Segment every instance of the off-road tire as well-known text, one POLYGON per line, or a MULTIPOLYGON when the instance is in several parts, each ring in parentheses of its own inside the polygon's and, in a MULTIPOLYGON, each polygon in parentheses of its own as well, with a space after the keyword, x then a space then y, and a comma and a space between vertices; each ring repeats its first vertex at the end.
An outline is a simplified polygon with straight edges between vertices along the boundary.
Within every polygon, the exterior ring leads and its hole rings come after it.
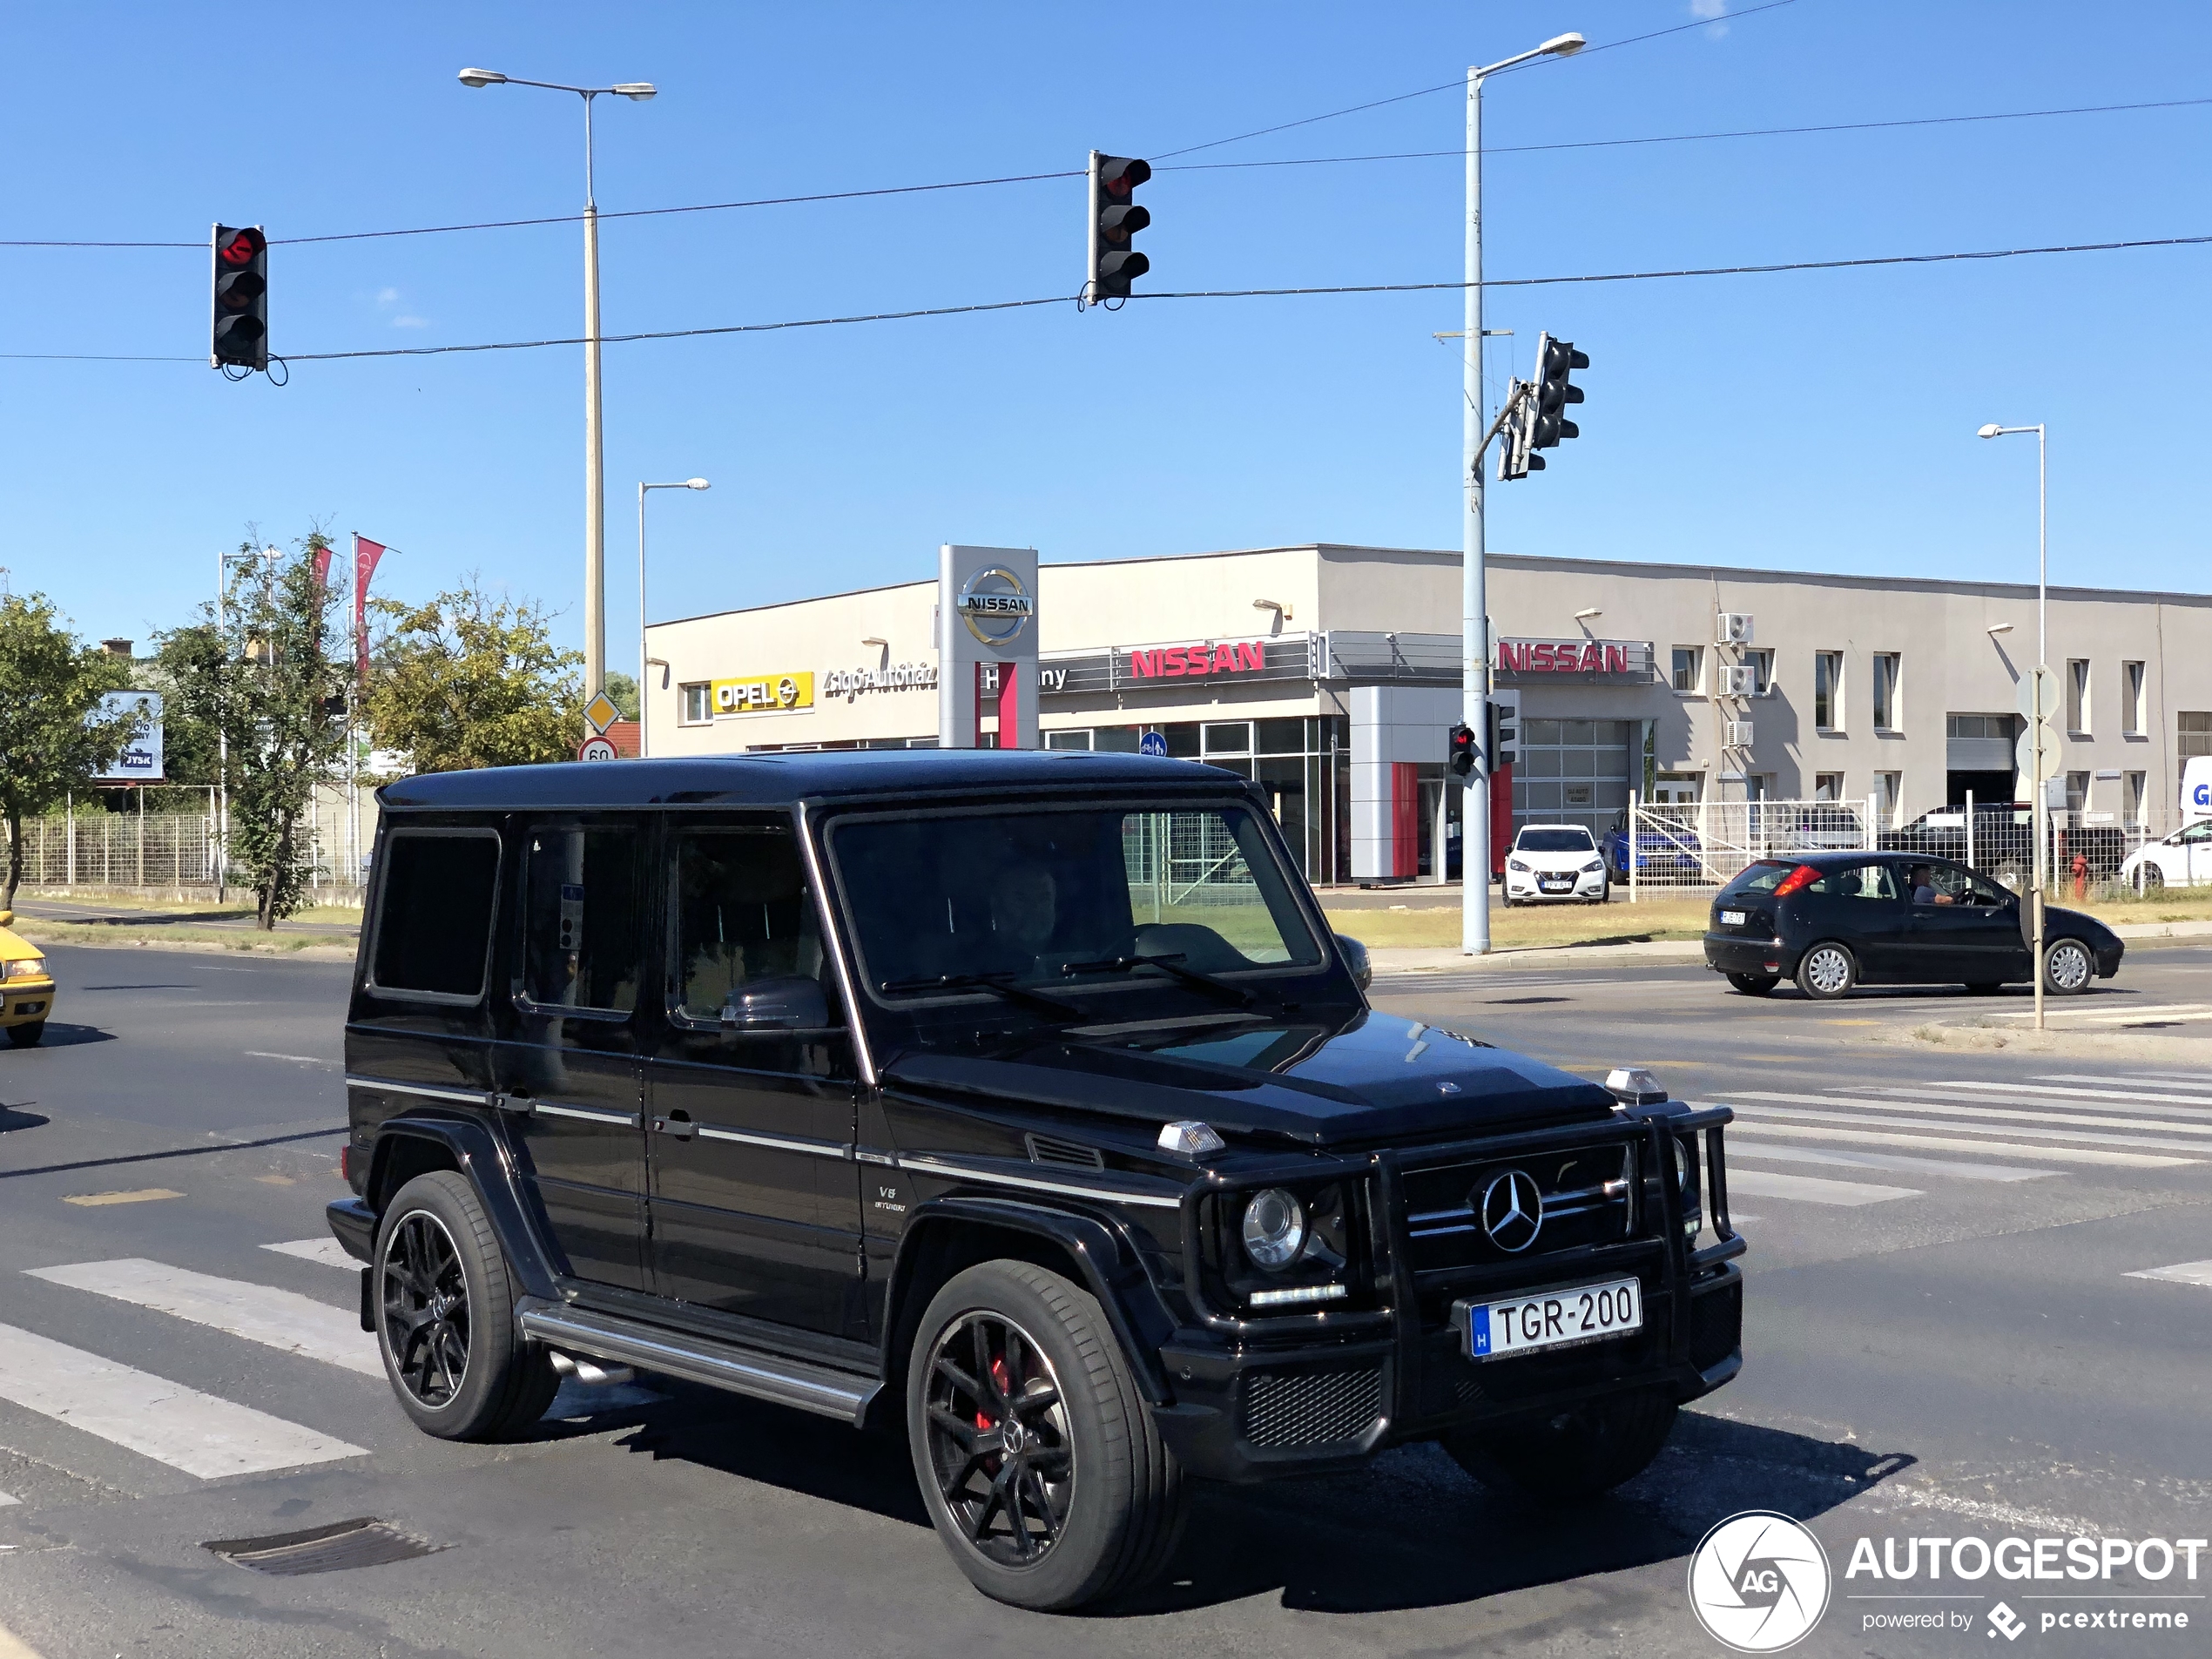
POLYGON ((448 1440, 484 1441, 516 1438, 543 1417, 559 1385, 547 1351, 517 1335, 514 1313, 517 1294, 497 1238, 469 1179, 455 1170, 435 1170, 415 1177, 393 1197, 381 1218, 371 1281, 380 1352, 400 1405, 417 1426, 431 1435, 448 1440), (417 1217, 427 1217, 450 1244, 465 1290, 466 1328, 462 1374, 443 1398, 426 1399, 403 1374, 395 1351, 395 1321, 387 1298, 405 1289, 394 1284, 389 1258, 396 1237, 438 1237, 430 1228, 408 1226, 417 1217))
POLYGON ((1028 1263, 996 1259, 968 1268, 948 1281, 929 1303, 917 1330, 906 1381, 906 1418, 916 1478, 931 1519, 953 1559, 979 1589, 997 1601, 1037 1611, 1067 1611, 1113 1600, 1156 1577, 1177 1544, 1184 1513, 1185 1484, 1180 1467, 1163 1440, 1098 1301, 1065 1277, 1028 1263), (976 1316, 1015 1326, 1033 1345, 1059 1384, 1072 1460, 1071 1489, 1058 1534, 1029 1565, 1005 1564, 968 1540, 948 1501, 933 1446, 928 1394, 940 1341, 976 1316))
POLYGON ((1746 974, 1730 972, 1726 975, 1729 983, 1739 993, 1748 996, 1766 996, 1779 984, 1779 975, 1746 974))
POLYGON ((41 1020, 6 1028, 7 1037, 11 1045, 17 1048, 26 1048, 38 1045, 44 1033, 46 1022, 41 1020))
POLYGON ((1796 978, 1799 988, 1811 1000, 1837 1001, 1850 995, 1858 983, 1858 968, 1855 957, 1847 947, 1832 941, 1819 941, 1806 951, 1800 963, 1796 978))
POLYGON ((1639 1474, 1658 1455, 1676 1419, 1677 1405, 1665 1393, 1645 1391, 1590 1400, 1550 1417, 1515 1420, 1448 1436, 1444 1447, 1466 1472, 1487 1486, 1541 1508, 1594 1499, 1639 1474))

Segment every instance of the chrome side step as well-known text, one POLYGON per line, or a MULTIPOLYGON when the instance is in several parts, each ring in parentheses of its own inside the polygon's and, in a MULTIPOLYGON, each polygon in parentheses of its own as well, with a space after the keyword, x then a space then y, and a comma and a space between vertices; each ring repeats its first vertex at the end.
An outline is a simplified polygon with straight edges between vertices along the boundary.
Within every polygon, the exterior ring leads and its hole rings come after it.
POLYGON ((516 1309, 523 1334, 565 1354, 584 1354, 844 1420, 858 1428, 882 1385, 878 1379, 802 1360, 681 1332, 609 1314, 527 1298, 516 1309))

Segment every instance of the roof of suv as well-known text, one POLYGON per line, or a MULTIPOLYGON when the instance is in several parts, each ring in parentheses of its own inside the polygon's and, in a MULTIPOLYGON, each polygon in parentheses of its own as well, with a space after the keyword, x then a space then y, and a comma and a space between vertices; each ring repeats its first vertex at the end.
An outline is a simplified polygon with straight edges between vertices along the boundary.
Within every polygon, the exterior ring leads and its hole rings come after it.
POLYGON ((781 805, 819 795, 912 795, 945 792, 1209 786, 1242 787, 1246 779, 1225 769, 1157 757, 1082 751, 877 750, 783 752, 743 755, 515 766, 418 775, 385 786, 377 794, 385 809, 510 811, 558 807, 614 807, 664 805, 781 805))

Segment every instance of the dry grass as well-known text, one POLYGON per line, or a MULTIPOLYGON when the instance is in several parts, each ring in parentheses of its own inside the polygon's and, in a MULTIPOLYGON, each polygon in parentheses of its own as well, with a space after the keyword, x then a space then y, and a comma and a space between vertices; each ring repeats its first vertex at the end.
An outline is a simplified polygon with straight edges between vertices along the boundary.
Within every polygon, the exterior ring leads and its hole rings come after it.
MULTIPOLYGON (((1702 938, 1706 927, 1710 900, 1703 896, 1602 906, 1561 905, 1492 909, 1493 944, 1501 947, 1533 947, 1702 938)), ((1345 909, 1326 911, 1332 927, 1372 948, 1456 946, 1460 941, 1461 916, 1456 907, 1419 910, 1345 909)))
POLYGON ((134 946, 152 948, 187 945, 196 948, 212 946, 240 952, 287 954, 314 947, 329 947, 352 952, 355 940, 344 934, 265 933, 256 930, 202 928, 174 923, 138 928, 125 924, 60 922, 19 916, 10 930, 31 943, 43 945, 134 946))
POLYGON ((2111 896, 2094 898, 2077 904, 2071 897, 2070 887, 2052 893, 2049 902, 2091 914, 2109 925, 2212 920, 2212 887, 2190 889, 2163 890, 2140 897, 2123 888, 2111 896))

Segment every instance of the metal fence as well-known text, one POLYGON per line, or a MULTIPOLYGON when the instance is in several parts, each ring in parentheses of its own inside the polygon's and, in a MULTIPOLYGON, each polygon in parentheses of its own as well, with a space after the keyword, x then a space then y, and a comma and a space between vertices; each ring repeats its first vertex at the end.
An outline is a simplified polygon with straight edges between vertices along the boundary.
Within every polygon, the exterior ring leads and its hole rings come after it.
MULTIPOLYGON (((1926 813, 1905 824, 1886 824, 1878 802, 1776 800, 1644 803, 1633 798, 1608 846, 1608 860, 1634 898, 1646 890, 1722 887, 1757 860, 1823 851, 1864 851, 1916 854, 1963 863, 2017 893, 2029 887, 2036 857, 2033 809, 2013 803, 1961 804, 1926 813)), ((2212 826, 2192 830, 2149 813, 2129 822, 2115 812, 2050 811, 2045 866, 2051 892, 2084 897, 2120 884, 2138 889, 2212 883, 2212 826)))
MULTIPOLYGON (((212 891, 225 880, 219 826, 222 806, 213 790, 173 788, 148 792, 165 805, 197 806, 187 811, 109 811, 97 802, 82 807, 72 801, 61 813, 24 820, 23 885, 25 889, 96 889, 145 894, 212 891)), ((298 832, 307 846, 310 889, 337 902, 356 902, 367 875, 367 849, 373 846, 377 811, 373 795, 363 791, 357 834, 353 805, 342 786, 317 788, 298 832)), ((0 828, 0 851, 6 846, 4 828, 0 828)))

